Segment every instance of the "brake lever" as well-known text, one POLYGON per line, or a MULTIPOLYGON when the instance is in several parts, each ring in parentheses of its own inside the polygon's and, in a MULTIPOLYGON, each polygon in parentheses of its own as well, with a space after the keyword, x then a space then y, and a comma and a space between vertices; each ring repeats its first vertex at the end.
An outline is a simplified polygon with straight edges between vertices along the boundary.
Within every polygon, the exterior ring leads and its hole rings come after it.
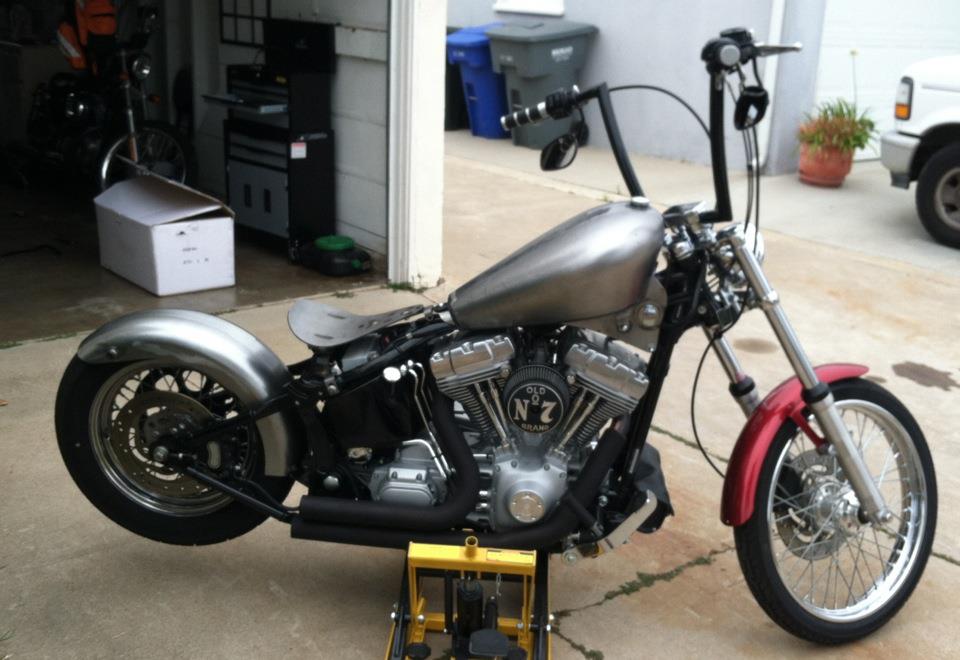
POLYGON ((769 105, 769 95, 764 87, 757 85, 743 87, 737 99, 733 117, 735 128, 741 131, 751 128, 756 125, 762 120, 769 105))
POLYGON ((792 52, 798 52, 802 50, 802 42, 796 42, 793 44, 766 44, 761 42, 753 45, 757 56, 761 57, 772 56, 792 52))

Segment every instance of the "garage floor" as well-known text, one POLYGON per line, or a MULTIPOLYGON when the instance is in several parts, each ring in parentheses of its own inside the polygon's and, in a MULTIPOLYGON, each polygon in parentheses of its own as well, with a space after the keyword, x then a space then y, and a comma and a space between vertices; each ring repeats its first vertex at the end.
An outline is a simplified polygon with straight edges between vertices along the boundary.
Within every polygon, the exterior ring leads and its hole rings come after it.
MULTIPOLYGON (((755 604, 740 575, 730 531, 717 520, 721 484, 692 445, 688 411, 690 383, 704 339, 692 332, 681 341, 650 439, 660 450, 676 513, 656 535, 641 536, 611 555, 569 566, 553 562, 552 605, 558 618, 555 657, 561 660, 702 657, 958 657, 960 637, 954 614, 960 585, 960 454, 958 450, 960 354, 955 347, 960 318, 960 277, 906 261, 771 230, 766 268, 813 360, 869 363, 873 378, 893 390, 913 410, 929 440, 937 467, 941 502, 935 553, 913 598, 889 625, 865 641, 839 649, 821 649, 793 638, 772 624, 755 604)), ((137 538, 109 522, 78 495, 57 454, 51 411, 57 381, 81 337, 75 336, 0 350, 0 438, 0 658, 95 657, 182 658, 381 658, 403 562, 401 552, 292 541, 283 525, 270 522, 238 540, 206 548, 173 548, 137 538)), ((445 272, 453 287, 544 230, 609 194, 598 188, 564 188, 561 182, 460 155, 448 157, 446 172, 445 272)), ((837 205, 847 209, 842 222, 878 240, 874 209, 866 200, 887 194, 884 173, 863 169, 857 185, 823 194, 785 178, 770 181, 766 215, 771 226, 797 208, 777 204, 779 195, 796 195, 813 218, 829 214, 837 205)), ((730 454, 742 417, 728 395, 720 367, 708 360, 698 395, 698 424, 709 451, 722 458, 730 454)), ((745 316, 731 335, 746 367, 765 392, 789 373, 761 316, 745 316)), ((287 362, 307 354, 285 327, 286 302, 226 313, 224 317, 256 333, 287 362)), ((416 294, 371 288, 331 302, 354 311, 382 310, 445 297, 442 289, 416 294)), ((702 168, 665 163, 660 168, 695 181, 702 168)), ((910 199, 888 197, 889 213, 908 215, 910 199)))
POLYGON ((33 338, 65 335, 92 329, 121 314, 154 307, 180 307, 215 313, 285 299, 349 289, 383 282, 384 264, 378 259, 374 271, 356 278, 331 278, 288 262, 282 240, 265 246, 262 238, 238 230, 235 245, 236 287, 159 298, 99 266, 96 222, 89 192, 38 183, 25 190, 0 183, 0 311, 0 346, 33 338))

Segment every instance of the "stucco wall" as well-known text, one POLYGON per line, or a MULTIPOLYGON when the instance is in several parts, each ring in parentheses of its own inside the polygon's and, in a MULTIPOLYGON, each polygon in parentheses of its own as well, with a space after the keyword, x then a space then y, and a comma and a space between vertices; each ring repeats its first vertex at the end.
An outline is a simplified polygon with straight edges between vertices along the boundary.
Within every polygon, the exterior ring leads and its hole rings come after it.
MULTIPOLYGON (((699 57, 702 45, 723 29, 736 26, 752 27, 758 40, 767 40, 771 16, 771 0, 683 0, 665 3, 661 0, 565 0, 565 19, 591 23, 599 28, 580 79, 583 86, 606 81, 612 86, 633 83, 652 84, 668 88, 686 99, 706 120, 708 108, 708 78, 699 57)), ((771 137, 770 171, 789 169, 795 158, 788 143, 794 138, 798 116, 812 105, 824 0, 787 0, 782 41, 804 41, 806 50, 803 56, 785 56, 779 70, 774 110, 774 133, 771 137)), ((650 92, 621 92, 614 97, 621 126, 629 149, 635 152, 708 164, 709 148, 702 131, 677 103, 665 96, 650 92)), ((520 20, 532 18, 521 14, 494 13, 492 0, 448 0, 448 25, 455 26, 477 25, 497 20, 520 20)), ((728 152, 731 167, 743 167, 741 137, 731 129, 728 133, 728 152)), ((607 143, 595 108, 587 114, 595 143, 607 143)))

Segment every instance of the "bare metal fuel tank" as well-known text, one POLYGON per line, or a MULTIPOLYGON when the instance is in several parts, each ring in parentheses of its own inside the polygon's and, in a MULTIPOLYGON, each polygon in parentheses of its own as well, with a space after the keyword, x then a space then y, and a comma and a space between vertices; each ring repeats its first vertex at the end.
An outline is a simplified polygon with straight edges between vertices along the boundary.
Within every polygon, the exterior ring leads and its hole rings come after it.
POLYGON ((464 329, 491 329, 519 325, 540 325, 559 324, 598 317, 622 310, 638 302, 644 294, 655 269, 657 257, 663 240, 663 219, 660 213, 648 205, 633 205, 625 202, 605 205, 583 212, 529 243, 453 292, 449 299, 450 310, 457 324, 464 329))

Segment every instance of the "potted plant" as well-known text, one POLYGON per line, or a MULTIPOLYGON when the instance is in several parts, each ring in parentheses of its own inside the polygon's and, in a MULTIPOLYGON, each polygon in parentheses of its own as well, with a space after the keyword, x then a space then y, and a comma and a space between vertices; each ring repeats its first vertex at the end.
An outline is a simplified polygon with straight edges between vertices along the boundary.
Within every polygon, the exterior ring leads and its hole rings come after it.
POLYGON ((809 184, 831 187, 839 187, 851 169, 854 152, 858 149, 864 148, 875 133, 875 125, 865 112, 859 114, 856 105, 842 98, 820 104, 814 116, 809 115, 800 127, 798 137, 801 147, 799 174, 800 179, 809 184))

